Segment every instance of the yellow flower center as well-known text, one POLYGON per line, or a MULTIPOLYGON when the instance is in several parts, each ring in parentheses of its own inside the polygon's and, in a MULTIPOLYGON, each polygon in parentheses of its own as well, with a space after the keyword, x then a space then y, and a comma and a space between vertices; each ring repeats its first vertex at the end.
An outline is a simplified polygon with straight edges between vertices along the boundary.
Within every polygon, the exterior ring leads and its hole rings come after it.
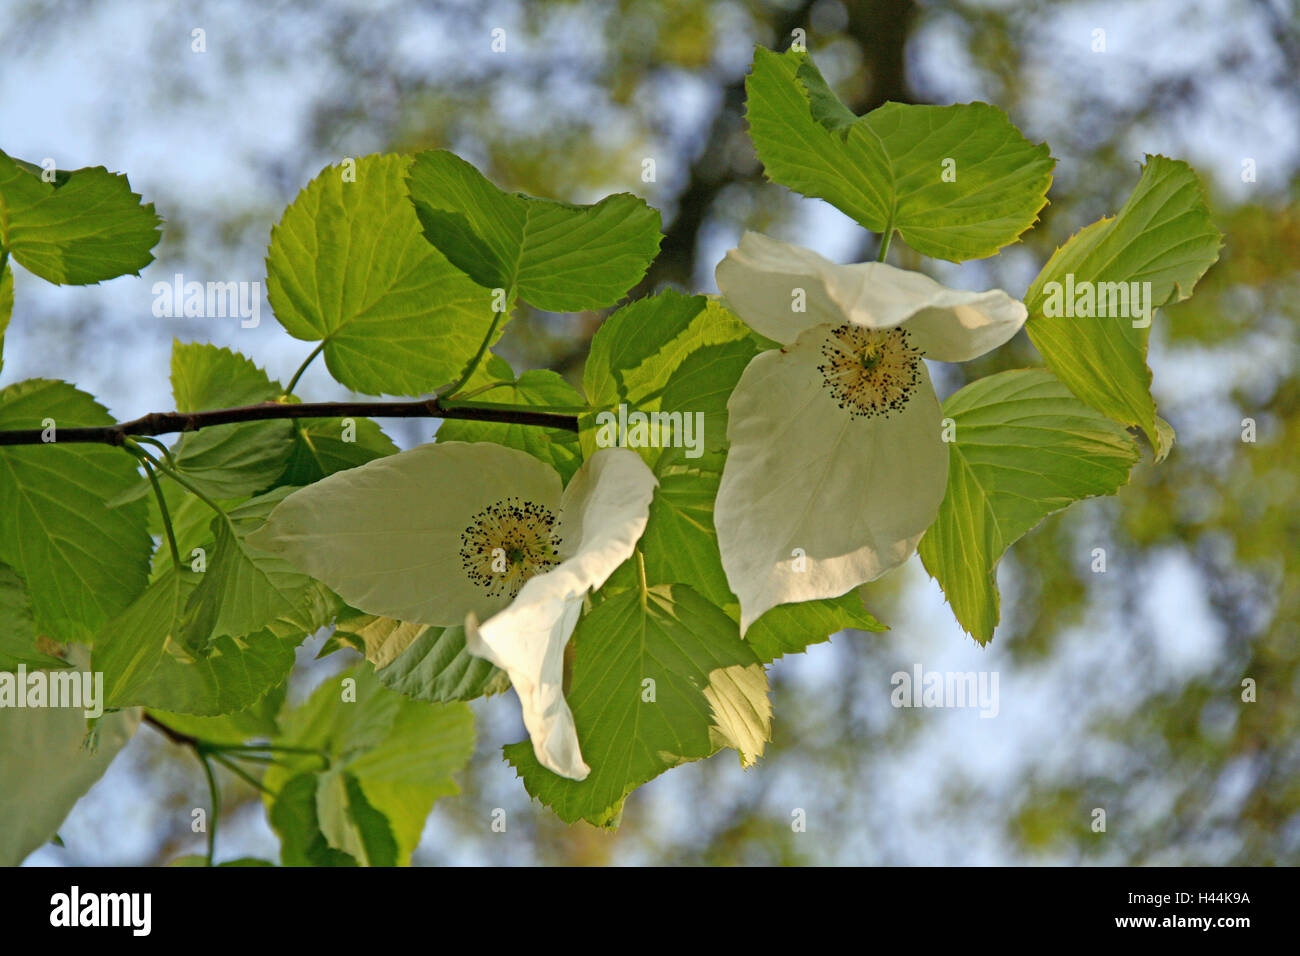
POLYGON ((872 330, 848 323, 833 329, 822 346, 822 355, 826 361, 818 366, 827 387, 842 409, 847 410, 853 418, 888 417, 906 407, 920 380, 921 352, 910 345, 907 331, 902 329, 872 330))
POLYGON ((461 536, 460 558, 467 576, 491 597, 508 596, 513 599, 528 579, 559 564, 558 547, 562 540, 556 534, 557 516, 545 506, 513 497, 493 503, 475 514, 461 536))

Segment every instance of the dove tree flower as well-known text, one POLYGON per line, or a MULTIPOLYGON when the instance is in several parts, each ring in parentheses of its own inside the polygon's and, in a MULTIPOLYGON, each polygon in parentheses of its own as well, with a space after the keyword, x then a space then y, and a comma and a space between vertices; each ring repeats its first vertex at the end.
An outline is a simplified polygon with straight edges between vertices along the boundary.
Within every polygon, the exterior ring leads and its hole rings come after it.
POLYGON ((571 713, 563 697, 563 655, 589 590, 599 587, 632 553, 645 527, 656 480, 637 453, 616 447, 595 452, 564 488, 556 470, 527 453, 492 443, 447 442, 426 445, 332 475, 285 498, 251 542, 328 585, 358 610, 418 624, 466 627, 468 652, 491 661, 507 673, 517 693, 538 761, 556 773, 579 781, 587 776, 571 713))
MULTIPOLYGON (((559 314, 612 309, 644 284, 664 242, 660 212, 627 192, 584 205, 505 191, 449 150, 352 158, 309 181, 270 230, 265 288, 276 321, 305 351, 286 386, 245 355, 213 344, 175 342, 169 367, 175 409, 116 422, 93 396, 59 379, 8 381, 0 402, 0 671, 82 666, 57 648, 90 645, 104 710, 217 717, 245 713, 290 674, 296 645, 332 622, 361 633, 373 658, 277 716, 274 740, 245 746, 250 760, 273 755, 264 792, 286 865, 408 863, 427 812, 474 750, 470 700, 500 686, 498 664, 516 687, 530 739, 503 749, 528 791, 564 821, 616 827, 629 794, 668 769, 730 747, 750 766, 772 735, 767 665, 846 627, 881 628, 860 601, 828 601, 919 553, 963 629, 986 645, 1000 621, 995 569, 1010 544, 1070 502, 1118 491, 1142 456, 1133 429, 1149 439, 1157 463, 1170 451, 1174 430, 1158 415, 1146 359, 1151 311, 1187 298, 1222 247, 1200 179, 1184 161, 1149 155, 1125 205, 1061 243, 1018 303, 1002 292, 964 293, 881 263, 843 266, 764 236, 747 235, 718 268, 718 285, 749 328, 716 301, 672 290, 636 297, 603 320, 583 364, 583 393, 547 368, 518 373, 492 349, 518 306, 559 314), (965 361, 1002 344, 1036 316, 1025 328, 1046 365, 975 379, 939 407, 925 361, 965 361), (1140 290, 1142 322, 1053 308, 1058 290, 1106 290, 1140 290), (377 420, 392 416, 449 418, 438 443, 400 454, 377 420), (399 401, 309 402, 298 386, 316 358, 343 389, 399 401), (581 618, 581 644, 567 676, 564 655, 581 618), (377 620, 350 613, 325 584, 377 620), (795 605, 754 628, 769 607, 795 605)), ((885 104, 857 117, 798 43, 782 54, 757 47, 744 86, 748 134, 768 181, 831 205, 869 232, 923 256, 957 262, 994 256, 1038 222, 1057 161, 994 104, 885 104)), ((15 318, 14 282, 85 285, 141 272, 161 235, 154 206, 104 166, 54 172, 0 153, 0 331, 15 318)), ((0 864, 15 864, 54 835, 63 812, 95 777, 76 765, 85 722, 0 709, 0 864)), ((152 721, 173 739, 187 729, 152 721)))
POLYGON ((1026 307, 999 289, 980 293, 951 290, 926 276, 881 263, 836 265, 814 252, 748 231, 715 270, 717 283, 730 308, 753 329, 783 346, 758 354, 747 367, 728 402, 730 447, 714 511, 723 568, 740 602, 742 632, 769 608, 782 604, 837 596, 905 562, 938 512, 948 477, 948 448, 942 436, 942 413, 923 358, 959 363, 980 356, 1011 339, 1027 319, 1026 307))

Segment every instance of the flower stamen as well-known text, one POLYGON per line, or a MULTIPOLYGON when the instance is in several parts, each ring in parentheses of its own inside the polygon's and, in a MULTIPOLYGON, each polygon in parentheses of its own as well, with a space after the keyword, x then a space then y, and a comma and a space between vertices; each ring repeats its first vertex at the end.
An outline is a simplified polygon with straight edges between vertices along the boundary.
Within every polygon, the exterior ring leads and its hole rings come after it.
POLYGON ((527 580, 556 566, 559 562, 558 549, 561 539, 556 533, 557 517, 549 508, 514 496, 494 503, 475 514, 461 536, 460 558, 467 576, 491 597, 509 596, 512 600, 527 580))
POLYGON ((921 353, 910 344, 907 331, 899 328, 874 330, 851 324, 844 324, 832 329, 821 350, 826 362, 818 366, 825 384, 841 408, 847 410, 853 418, 887 417, 904 409, 919 384, 921 353))

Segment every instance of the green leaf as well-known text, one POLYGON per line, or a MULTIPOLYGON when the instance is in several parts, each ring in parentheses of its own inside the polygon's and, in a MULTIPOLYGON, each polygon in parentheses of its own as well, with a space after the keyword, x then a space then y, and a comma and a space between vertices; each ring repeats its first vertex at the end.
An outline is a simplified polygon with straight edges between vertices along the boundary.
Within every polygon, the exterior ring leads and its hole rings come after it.
POLYGON ((505 290, 510 300, 517 294, 539 310, 569 312, 611 306, 640 280, 657 253, 661 239, 659 213, 628 193, 613 194, 593 205, 583 206, 501 191, 471 165, 447 150, 432 150, 416 155, 407 179, 412 202, 428 242, 482 287, 505 290))
MULTIPOLYGON (((738 622, 739 604, 729 588, 721 562, 713 520, 713 509, 721 473, 697 469, 676 469, 662 476, 651 506, 649 521, 639 544, 644 556, 647 580, 651 584, 686 583, 738 622)), ((833 634, 842 630, 882 631, 888 629, 864 609, 861 596, 855 591, 837 598, 778 606, 763 614, 750 628, 744 638, 761 662, 767 663, 787 653, 803 652, 809 645, 826 641, 833 634)))
POLYGON ((316 655, 316 660, 320 660, 341 650, 349 648, 363 654, 364 646, 358 646, 359 641, 354 641, 351 636, 336 630, 328 636, 316 655))
MULTIPOLYGON (((407 650, 426 630, 427 626, 364 613, 350 608, 339 617, 334 634, 344 642, 358 649, 377 670, 384 668, 407 650)), ((435 633, 445 629, 434 628, 435 633)))
POLYGON ((294 421, 293 444, 285 471, 277 483, 281 485, 308 485, 336 472, 359 466, 374 459, 397 453, 399 449, 374 421, 364 418, 346 419, 311 419, 294 421))
MULTIPOLYGON (((196 571, 195 563, 199 555, 195 554, 196 547, 204 549, 204 561, 211 552, 215 540, 211 527, 214 513, 210 505, 174 482, 160 477, 160 484, 167 502, 181 563, 196 571)), ((170 548, 164 539, 154 553, 151 568, 151 582, 173 567, 170 548)), ((150 490, 145 500, 149 506, 149 532, 160 539, 165 534, 158 505, 150 490)), ((214 502, 227 511, 248 499, 242 498, 218 499, 214 502)))
MULTIPOLYGON (((238 499, 268 489, 284 471, 294 446, 292 423, 285 421, 262 421, 211 426, 182 436, 172 450, 180 472, 208 496, 221 499, 238 499)), ((250 360, 236 352, 210 344, 173 342, 171 380, 177 411, 193 412, 260 404, 277 400, 284 390, 250 360)), ((132 500, 150 495, 148 479, 141 478, 131 491, 118 500, 132 500)), ((168 490, 169 504, 184 501, 168 490)))
POLYGON ((416 700, 435 702, 472 699, 480 696, 502 692, 510 686, 505 673, 486 660, 467 653, 464 627, 438 627, 415 624, 356 612, 347 618, 341 617, 335 633, 354 638, 352 642, 364 649, 364 655, 375 668, 375 674, 383 685, 416 700))
POLYGON ((752 624, 744 638, 761 661, 767 663, 787 654, 805 652, 810 645, 827 641, 833 634, 843 630, 881 632, 889 629, 864 608, 862 591, 856 589, 836 598, 781 605, 769 609, 752 624))
MULTIPOLYGON (((315 803, 323 831, 339 850, 362 845, 374 846, 374 812, 386 818, 396 845, 395 861, 405 865, 418 841, 426 819, 436 799, 459 792, 451 775, 465 765, 473 751, 474 735, 472 713, 464 703, 432 704, 412 701, 383 687, 366 666, 354 668, 327 679, 302 706, 281 719, 284 730, 278 744, 324 750, 331 763, 320 777, 345 773, 356 780, 364 807, 352 796, 346 803, 361 813, 359 822, 339 813, 338 781, 323 781, 328 795, 323 799, 320 784, 315 788, 315 803)), ((319 757, 288 755, 284 764, 269 767, 263 782, 273 792, 306 770, 320 770, 319 757)))
POLYGON ((41 168, 13 159, 0 150, 0 248, 7 249, 16 261, 33 273, 52 283, 82 285, 91 284, 128 274, 136 275, 154 259, 151 251, 160 239, 159 219, 152 204, 142 204, 140 196, 132 192, 126 176, 95 167, 57 173, 52 183, 43 181, 41 168))
POLYGON ((171 382, 176 409, 181 412, 192 412, 273 402, 282 394, 283 389, 250 359, 235 351, 206 343, 183 343, 174 339, 171 360, 171 382))
POLYGON ((269 299, 280 324, 297 339, 325 342, 324 356, 330 373, 343 385, 366 394, 418 395, 455 380, 478 350, 492 320, 491 293, 475 284, 426 241, 406 193, 404 178, 410 157, 376 154, 356 160, 355 181, 345 181, 346 168, 328 167, 303 190, 273 230, 267 259, 269 299))
POLYGON ((30 598, 21 579, 8 566, 0 565, 0 671, 14 671, 20 663, 29 669, 46 668, 52 669, 69 667, 68 662, 41 651, 32 613, 30 598))
MULTIPOLYGON (((524 451, 554 467, 566 483, 581 465, 582 455, 577 434, 563 430, 513 424, 447 420, 437 429, 437 441, 494 442, 524 451)), ((492 389, 475 398, 496 403, 528 406, 581 407, 586 404, 581 395, 558 374, 548 370, 534 370, 523 373, 515 383, 492 389)))
POLYGON ((293 433, 290 421, 280 420, 221 425, 183 435, 174 452, 179 471, 197 488, 212 498, 234 498, 254 494, 269 488, 284 471, 293 448, 293 433))
POLYGON ((271 825, 281 840, 281 862, 283 866, 338 867, 358 866, 357 860, 348 853, 331 847, 321 830, 317 807, 318 776, 312 773, 301 773, 284 783, 267 809, 271 825))
MULTIPOLYGON (((583 380, 593 408, 671 411, 704 416, 696 448, 637 449, 655 467, 660 481, 640 544, 649 584, 686 583, 737 621, 740 611, 722 568, 713 521, 713 510, 726 446, 727 400, 746 365, 761 348, 745 325, 717 301, 668 292, 630 304, 607 319, 594 337, 583 380)), ((841 629, 884 630, 861 606, 861 600, 849 594, 835 600, 775 608, 753 625, 745 637, 764 662, 826 639, 841 629)), ((590 454, 599 445, 595 413, 583 417, 581 437, 590 454)), ((606 585, 606 589, 635 586, 635 575, 629 563, 606 585)))
POLYGON ((725 745, 736 748, 747 766, 759 757, 771 732, 766 673, 748 645, 740 639, 737 623, 685 585, 622 592, 599 604, 580 622, 573 638, 575 649, 572 682, 566 696, 574 716, 583 756, 592 771, 582 782, 565 779, 541 767, 528 740, 505 748, 505 755, 523 779, 526 789, 569 823, 582 818, 598 826, 615 826, 626 794, 677 764, 706 757, 725 745))
POLYGON ((825 199, 872 232, 898 233, 916 252, 953 261, 990 256, 1032 226, 1044 205, 1054 163, 1046 144, 1032 145, 999 109, 984 103, 932 106, 887 103, 862 117, 854 117, 833 94, 807 54, 789 51, 781 55, 758 47, 747 85, 749 131, 769 179, 807 196, 825 199))
MULTIPOLYGON (((119 448, 88 444, 57 444, 0 448, 0 558, 24 579, 31 598, 37 631, 60 641, 87 641, 107 619, 127 605, 145 586, 152 543, 146 528, 146 511, 142 501, 111 509, 105 503, 138 481, 134 459, 119 448)), ((65 383, 35 378, 0 389, 0 429, 43 428, 48 419, 58 428, 111 425, 114 421, 92 397, 65 383)))
POLYGON ((87 721, 82 710, 71 708, 21 708, 0 707, 0 822, 0 866, 17 866, 25 857, 55 836, 56 831, 78 800, 97 781, 137 728, 141 714, 134 710, 107 714, 96 723, 94 733, 88 737, 87 721))
MULTIPOLYGON (((294 663, 294 649, 307 634, 301 621, 277 621, 253 634, 239 638, 221 637, 213 640, 205 655, 189 651, 179 636, 186 624, 185 606, 204 576, 186 570, 179 575, 170 570, 158 579, 128 608, 102 630, 94 642, 93 668, 104 673, 104 691, 108 707, 139 705, 186 714, 216 716, 246 709, 283 682, 294 663)), ((327 617, 324 605, 312 612, 327 617)))
MULTIPOLYGON (((721 452, 727 450, 728 401, 740 374, 760 350, 751 336, 703 345, 687 355, 673 371, 664 386, 660 410, 671 414, 682 412, 684 429, 681 442, 674 439, 671 451, 666 451, 660 460, 661 467, 667 457, 691 462, 710 452, 721 452)), ((716 302, 710 302, 705 313, 720 326, 735 328, 731 323, 739 321, 716 302)))
POLYGON ((282 683, 267 693, 249 708, 231 713, 214 716, 198 716, 151 709, 149 714, 171 729, 207 742, 230 745, 241 745, 251 740, 271 740, 280 734, 277 718, 285 698, 287 683, 282 683))
POLYGON ((665 447, 678 444, 672 457, 696 458, 708 451, 726 448, 726 402, 742 371, 758 350, 748 328, 719 302, 669 291, 631 303, 608 317, 594 336, 584 371, 584 386, 593 411, 581 418, 581 443, 588 456, 605 440, 618 441, 623 419, 619 417, 619 406, 627 412, 681 414, 683 435, 659 438, 658 446, 639 445, 633 422, 628 422, 628 447, 634 447, 653 468, 665 447), (693 448, 686 448, 685 415, 703 415, 703 419, 691 418, 693 448), (614 418, 600 415, 608 411, 614 418))
POLYGON ((1157 464, 1164 460, 1172 449, 1176 440, 1176 434, 1171 424, 1157 415, 1154 421, 1156 440, 1153 444, 1155 451, 1154 459, 1157 464))
POLYGON ((1127 481, 1130 468, 1139 458, 1138 448, 1124 429, 1081 403, 1045 369, 1011 370, 975 381, 948 398, 942 410, 955 424, 947 490, 937 518, 920 543, 919 552, 927 571, 939 582, 960 625, 983 645, 989 641, 1000 617, 995 573, 997 562, 1010 545, 1048 515, 1084 497, 1112 494, 1127 481))
POLYGON ((14 295, 13 274, 6 261, 0 269, 0 370, 3 370, 3 351, 4 337, 11 319, 14 302, 14 295))
MULTIPOLYGON (((183 435, 173 452, 179 471, 204 493, 214 498, 234 498, 255 494, 269 488, 284 471, 294 447, 293 427, 289 421, 261 421, 213 426, 183 435)), ((207 344, 175 342, 172 357, 172 386, 178 412, 190 412, 258 404, 277 400, 284 390, 250 360, 230 350, 207 344)))
POLYGON ((1167 449, 1166 436, 1156 422, 1156 405, 1150 393, 1151 373, 1146 363, 1150 318, 1155 309, 1188 298, 1198 280, 1217 259, 1222 237, 1211 221, 1203 189, 1193 170, 1184 162, 1149 155, 1139 183, 1119 214, 1087 226, 1056 251, 1030 287, 1025 299, 1029 314, 1026 331, 1051 370, 1078 398, 1120 423, 1138 426, 1145 432, 1159 456, 1167 449), (1102 288, 1102 283, 1150 283, 1145 318, 1114 315, 1123 301, 1112 301, 1120 287, 1102 288), (1091 307, 1078 297, 1089 289, 1095 301, 1091 307), (1079 304, 1089 313, 1100 312, 1103 302, 1108 316, 1080 314, 1079 304))
POLYGON ((738 620, 739 606, 729 587, 721 562, 713 520, 714 505, 721 472, 690 469, 682 469, 659 475, 659 485, 652 500, 649 518, 639 546, 644 556, 647 579, 651 584, 687 583, 710 602, 727 611, 738 620))
POLYGON ((397 848, 393 833, 386 817, 368 802, 357 778, 342 770, 333 770, 318 776, 316 802, 321 831, 329 845, 342 850, 365 866, 395 866, 397 858, 397 848))
POLYGON ((248 536, 263 526, 274 507, 297 488, 283 487, 252 500, 211 521, 215 542, 211 558, 201 582, 188 599, 180 641, 192 652, 205 653, 213 639, 225 636, 241 638, 280 620, 297 623, 305 634, 323 625, 331 601, 324 587, 283 560, 248 543, 248 536))

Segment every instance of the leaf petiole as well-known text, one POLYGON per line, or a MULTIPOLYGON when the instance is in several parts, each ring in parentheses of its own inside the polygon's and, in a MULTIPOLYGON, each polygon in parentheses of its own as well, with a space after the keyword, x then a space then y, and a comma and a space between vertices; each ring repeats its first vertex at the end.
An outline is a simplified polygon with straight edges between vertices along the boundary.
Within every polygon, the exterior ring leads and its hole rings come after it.
POLYGON ((493 319, 485 336, 480 345, 478 350, 466 367, 460 378, 451 385, 445 387, 436 393, 438 398, 453 397, 465 384, 472 377, 494 337, 505 310, 494 311, 493 319))

